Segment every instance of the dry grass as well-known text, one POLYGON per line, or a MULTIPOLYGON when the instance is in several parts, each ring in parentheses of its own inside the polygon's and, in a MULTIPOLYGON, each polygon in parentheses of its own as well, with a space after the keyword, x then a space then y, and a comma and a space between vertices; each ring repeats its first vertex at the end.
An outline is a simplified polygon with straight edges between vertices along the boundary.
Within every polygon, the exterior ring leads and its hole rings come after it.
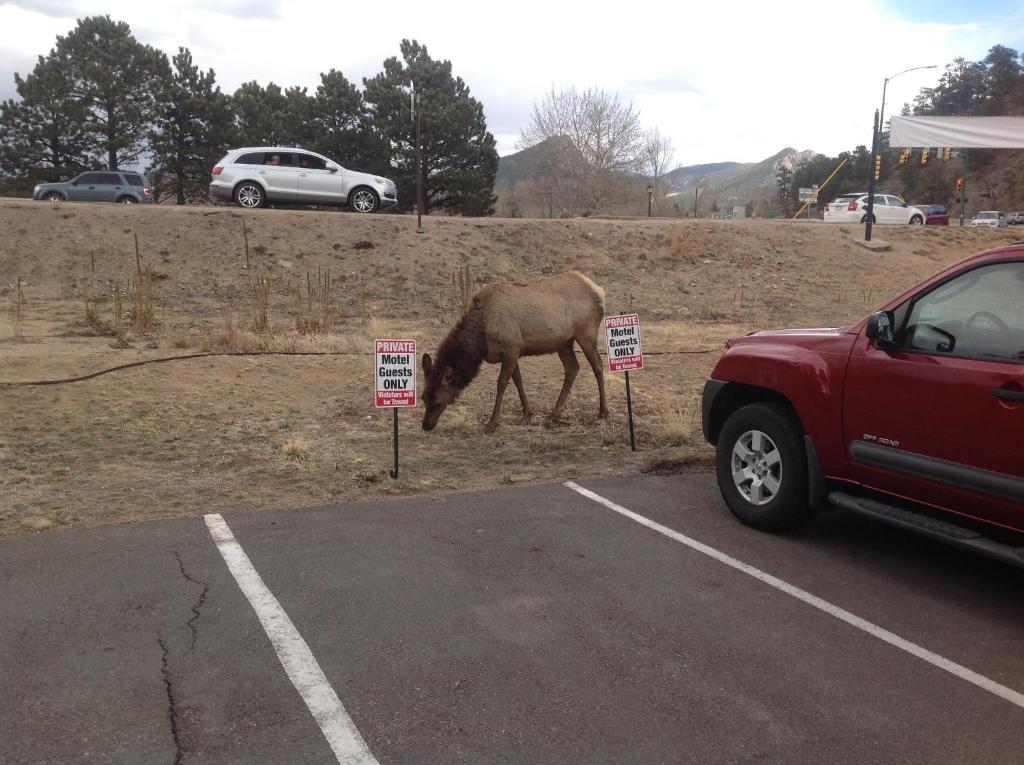
POLYGON ((455 270, 452 279, 456 297, 459 315, 463 314, 469 309, 474 291, 474 284, 470 265, 466 264, 455 270))
POLYGON ((135 279, 129 281, 128 290, 132 298, 131 321, 133 330, 140 334, 147 334, 151 332, 154 326, 157 276, 154 270, 148 266, 143 267, 138 240, 138 235, 134 234, 136 265, 135 279))
POLYGON ((117 254, 120 234, 137 230, 160 259, 159 326, 161 348, 135 347, 131 360, 169 355, 167 350, 325 352, 342 355, 209 358, 138 367, 73 385, 6 389, 0 397, 0 534, 50 526, 89 525, 253 507, 303 505, 420 492, 442 492, 635 471, 707 458, 699 431, 699 392, 726 338, 773 326, 834 325, 855 321, 885 296, 961 256, 1013 237, 1002 232, 886 230, 894 249, 881 256, 861 251, 836 227, 696 221, 531 221, 429 218, 421 236, 407 218, 268 210, 251 216, 227 209, 0 203, 0 294, 24 342, 0 342, 0 380, 60 378, 124 362, 103 336, 81 334, 83 293, 65 278, 94 260, 96 284, 110 284, 113 322, 122 340, 127 333, 120 310, 125 286, 143 267, 117 254), (596 382, 584 363, 560 425, 544 427, 561 382, 561 365, 551 356, 523 360, 524 384, 537 417, 524 425, 514 388, 506 394, 499 432, 486 436, 482 426, 492 407, 497 369, 488 365, 429 435, 419 428, 420 411, 401 412, 402 478, 391 481, 390 413, 372 408, 372 339, 408 336, 432 353, 473 288, 498 278, 525 279, 577 266, 606 289, 609 309, 640 312, 647 368, 632 376, 639 452, 629 452, 623 375, 607 375, 610 419, 597 420, 596 382), (354 247, 364 241, 375 243, 372 254, 354 247), (662 351, 686 349, 697 354, 659 355, 662 351))
POLYGON ((96 299, 95 274, 95 258, 94 255, 90 257, 90 267, 86 272, 82 288, 82 298, 84 309, 84 316, 86 324, 93 326, 99 326, 100 324, 96 299))
POLYGON ((254 277, 247 273, 245 279, 248 290, 249 307, 252 327, 255 332, 260 333, 265 332, 269 325, 268 315, 269 311, 272 285, 270 274, 259 274, 254 277))
POLYGON ((310 458, 313 447, 312 441, 302 436, 294 436, 283 443, 280 450, 289 458, 298 460, 310 458))
POLYGON ((695 446, 701 434, 701 396, 692 392, 673 400, 664 402, 652 415, 650 425, 651 436, 659 443, 671 446, 695 446))
POLYGON ((111 284, 112 294, 112 300, 113 322, 116 336, 119 344, 126 344, 126 333, 123 318, 123 310, 121 294, 121 286, 120 281, 116 281, 111 284))
POLYGON ((16 278, 16 283, 14 295, 10 308, 10 312, 12 319, 12 333, 14 338, 21 338, 23 335, 23 323, 25 299, 22 278, 19 273, 16 278))
POLYGON ((318 270, 315 282, 310 272, 306 272, 306 291, 303 297, 302 288, 300 284, 294 285, 295 306, 292 312, 294 317, 296 331, 301 334, 313 334, 322 333, 328 330, 332 322, 332 303, 331 296, 332 282, 329 269, 322 271, 318 270))

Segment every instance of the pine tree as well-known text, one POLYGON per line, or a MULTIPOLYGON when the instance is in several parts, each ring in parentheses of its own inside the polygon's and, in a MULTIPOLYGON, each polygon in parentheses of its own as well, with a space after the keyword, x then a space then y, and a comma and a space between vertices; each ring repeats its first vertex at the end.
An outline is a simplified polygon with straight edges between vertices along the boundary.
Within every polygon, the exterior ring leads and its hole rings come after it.
POLYGON ((955 116, 970 116, 985 113, 988 105, 987 76, 986 65, 982 62, 969 62, 962 58, 956 58, 946 69, 935 88, 922 88, 915 100, 915 114, 922 115, 955 116))
POLYGON ((242 84, 236 91, 231 102, 235 117, 236 136, 239 144, 246 146, 267 146, 286 145, 292 142, 293 129, 289 122, 289 97, 272 81, 265 88, 255 81, 250 81, 242 84))
POLYGON ((493 190, 498 161, 494 138, 487 130, 482 105, 470 95, 469 89, 461 78, 453 76, 451 62, 431 59, 426 48, 415 41, 403 40, 401 44, 402 62, 393 56, 384 62, 384 71, 370 79, 364 79, 364 99, 371 113, 374 126, 384 144, 390 147, 391 172, 398 186, 401 209, 415 207, 415 130, 410 111, 410 82, 414 83, 422 102, 424 212, 436 210, 469 215, 490 215, 496 202, 493 190))
POLYGON ((314 100, 314 114, 315 138, 312 144, 314 150, 335 160, 344 166, 373 172, 375 168, 386 169, 388 162, 388 153, 380 138, 369 123, 369 114, 359 90, 340 71, 333 70, 321 75, 321 84, 318 88, 314 100))
POLYGON ((173 57, 174 71, 167 67, 159 81, 159 89, 156 95, 157 115, 151 135, 150 147, 153 159, 150 171, 158 197, 173 195, 179 205, 195 199, 206 199, 211 167, 225 153, 231 140, 232 116, 227 97, 216 84, 213 69, 202 72, 193 62, 191 51, 180 47, 178 54, 173 57))
POLYGON ((77 27, 66 36, 58 38, 53 54, 67 70, 70 78, 71 96, 86 113, 85 129, 90 133, 92 148, 106 157, 108 168, 114 169, 137 160, 146 148, 145 142, 154 108, 154 97, 161 68, 161 53, 136 41, 127 23, 114 21, 108 16, 97 16, 79 20, 77 27))
POLYGON ((16 73, 15 82, 21 101, 9 100, 0 104, 0 173, 10 179, 9 191, 27 192, 34 183, 66 179, 91 165, 90 138, 84 127, 85 111, 71 96, 71 76, 61 61, 52 54, 46 57, 40 57, 32 72, 23 78, 16 73))
POLYGON ((792 169, 787 162, 780 162, 776 168, 776 184, 778 188, 778 195, 779 201, 782 207, 783 214, 788 217, 790 213, 791 191, 791 182, 793 174, 792 169))
POLYGON ((1019 96, 1024 94, 1024 71, 1019 60, 1019 55, 1016 50, 1000 45, 992 46, 984 60, 987 70, 986 78, 989 100, 989 113, 993 115, 1007 115, 1013 113, 1019 113, 1024 104, 1020 102, 1019 96))

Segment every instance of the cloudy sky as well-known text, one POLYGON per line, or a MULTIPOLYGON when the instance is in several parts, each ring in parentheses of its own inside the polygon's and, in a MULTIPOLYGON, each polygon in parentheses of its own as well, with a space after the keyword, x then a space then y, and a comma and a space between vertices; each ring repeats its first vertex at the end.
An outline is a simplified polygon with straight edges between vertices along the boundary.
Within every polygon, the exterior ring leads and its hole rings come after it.
MULTIPOLYGON (((634 104, 646 126, 657 126, 674 140, 676 164, 760 160, 787 146, 834 154, 870 140, 872 112, 880 104, 883 79, 909 67, 947 64, 956 56, 980 60, 994 43, 1024 49, 1024 0, 839 1, 794 4, 738 1, 692 5, 685 2, 607 3, 597 0, 584 4, 528 0, 507 4, 454 0, 433 4, 395 0, 378 4, 273 0, 167 0, 161 2, 69 0, 0 0, 0 99, 15 96, 13 72, 23 73, 83 16, 106 14, 129 23, 137 38, 170 54, 185 45, 201 67, 214 69, 223 90, 230 92, 247 79, 316 88, 320 73, 336 67, 355 83, 380 71, 383 59, 398 54, 401 38, 419 39, 434 58, 448 59, 482 104, 501 154, 511 153, 536 101, 551 87, 603 88, 634 104)), ((941 69, 908 73, 889 83, 886 111, 892 113, 940 75, 941 69)))

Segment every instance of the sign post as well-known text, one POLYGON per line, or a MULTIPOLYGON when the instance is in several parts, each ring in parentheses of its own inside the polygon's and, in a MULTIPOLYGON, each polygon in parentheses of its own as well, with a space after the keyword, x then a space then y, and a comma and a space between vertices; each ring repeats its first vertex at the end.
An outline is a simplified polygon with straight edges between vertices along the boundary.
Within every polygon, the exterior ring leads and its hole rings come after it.
POLYGON ((375 407, 380 408, 393 408, 393 434, 394 468, 389 472, 392 479, 399 478, 399 455, 398 412, 399 408, 416 407, 416 340, 376 339, 375 344, 375 407))
POLYGON ((638 313, 606 316, 604 322, 608 356, 609 372, 625 372, 625 377, 631 450, 636 452, 629 371, 643 369, 643 362, 638 313))
POLYGON ((811 187, 800 187, 798 193, 798 201, 805 203, 802 209, 806 209, 807 216, 808 220, 810 216, 810 207, 818 205, 818 186, 816 184, 811 187))

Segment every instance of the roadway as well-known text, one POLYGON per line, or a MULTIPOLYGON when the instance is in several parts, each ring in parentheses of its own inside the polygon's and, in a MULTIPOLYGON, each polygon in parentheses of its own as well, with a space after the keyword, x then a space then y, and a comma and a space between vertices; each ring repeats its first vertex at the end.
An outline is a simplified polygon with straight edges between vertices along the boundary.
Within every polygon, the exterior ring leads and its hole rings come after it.
POLYGON ((0 761, 8 763, 308 763, 1023 762, 1024 743, 1024 572, 838 511, 825 511, 801 534, 775 538, 735 523, 718 496, 712 475, 699 473, 578 481, 598 499, 562 484, 285 511, 266 510, 12 537, 0 540, 0 761))

